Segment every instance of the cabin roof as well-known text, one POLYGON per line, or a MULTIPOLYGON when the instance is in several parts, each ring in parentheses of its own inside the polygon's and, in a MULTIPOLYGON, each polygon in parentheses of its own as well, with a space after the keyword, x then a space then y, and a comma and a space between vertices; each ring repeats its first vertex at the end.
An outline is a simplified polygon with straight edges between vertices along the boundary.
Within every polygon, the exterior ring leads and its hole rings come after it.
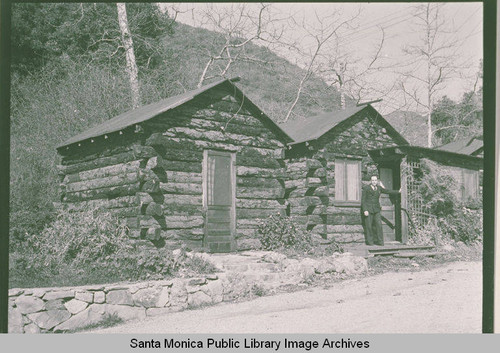
POLYGON ((473 155, 474 156, 479 154, 482 150, 484 145, 483 141, 476 137, 471 137, 473 138, 469 138, 461 139, 441 146, 434 148, 437 150, 447 151, 452 152, 469 155, 473 155))
POLYGON ((380 119, 381 124, 389 130, 389 132, 396 136, 399 144, 409 144, 382 116, 369 104, 367 104, 336 111, 323 113, 315 116, 310 117, 305 120, 296 120, 283 123, 279 125, 288 135, 295 140, 289 145, 293 145, 309 141, 318 139, 325 134, 343 122, 354 116, 358 113, 364 110, 370 110, 375 111, 380 119))
POLYGON ((287 142, 293 141, 282 129, 245 96, 232 82, 239 80, 237 79, 222 79, 193 90, 152 103, 123 113, 115 117, 70 138, 57 146, 58 149, 89 139, 94 138, 122 130, 126 128, 146 121, 188 102, 192 100, 201 94, 213 88, 226 85, 234 93, 244 97, 244 101, 247 107, 259 118, 263 119, 267 126, 273 130, 287 142))
POLYGON ((458 166, 469 169, 481 169, 483 166, 483 158, 480 156, 474 156, 466 154, 417 146, 403 145, 405 146, 396 146, 370 150, 368 153, 375 162, 379 162, 393 160, 398 160, 403 157, 408 155, 417 157, 418 158, 428 158, 439 162, 446 165, 451 165, 458 166))

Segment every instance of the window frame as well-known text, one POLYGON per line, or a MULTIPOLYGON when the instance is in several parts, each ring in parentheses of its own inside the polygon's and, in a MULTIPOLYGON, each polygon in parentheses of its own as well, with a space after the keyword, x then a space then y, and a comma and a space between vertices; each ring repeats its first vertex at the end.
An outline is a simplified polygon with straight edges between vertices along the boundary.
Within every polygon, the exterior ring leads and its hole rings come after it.
POLYGON ((461 201, 467 202, 466 201, 470 198, 478 198, 480 195, 480 188, 479 171, 477 170, 466 169, 462 169, 462 175, 461 196, 461 201), (466 175, 472 176, 475 180, 474 191, 474 195, 467 195, 465 190, 469 190, 466 187, 466 175))
POLYGON ((338 188, 337 184, 339 180, 337 173, 335 173, 335 196, 333 202, 334 206, 345 206, 360 207, 361 205, 362 192, 361 171, 361 164, 362 160, 360 159, 340 157, 334 159, 335 165, 335 171, 337 171, 337 163, 343 163, 343 169, 342 182, 344 186, 344 193, 341 200, 338 199, 338 188), (358 200, 347 200, 348 190, 348 179, 347 164, 350 163, 356 163, 358 170, 358 176, 357 189, 358 200))

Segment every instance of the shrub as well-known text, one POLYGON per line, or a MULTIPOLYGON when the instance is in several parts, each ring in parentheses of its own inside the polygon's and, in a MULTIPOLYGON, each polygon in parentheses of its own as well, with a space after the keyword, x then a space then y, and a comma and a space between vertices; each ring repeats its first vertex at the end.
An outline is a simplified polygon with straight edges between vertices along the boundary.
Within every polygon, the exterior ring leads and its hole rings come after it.
POLYGON ((36 210, 19 210, 10 213, 9 230, 9 246, 11 252, 23 247, 23 243, 26 241, 30 234, 36 234, 41 232, 47 224, 51 223, 55 218, 55 213, 53 209, 49 208, 44 208, 36 210))
POLYGON ((410 240, 422 244, 434 244, 438 245, 451 241, 449 240, 461 241, 467 244, 482 240, 482 224, 483 220, 482 211, 482 201, 480 197, 475 199, 470 199, 463 201, 457 198, 461 191, 458 187, 453 177, 435 163, 427 160, 422 166, 423 173, 418 193, 424 204, 433 215, 437 217, 435 221, 425 225, 415 225, 410 240))
POLYGON ((456 241, 461 241, 467 244, 469 244, 482 241, 483 227, 483 213, 482 209, 470 209, 464 206, 455 210, 454 214, 448 216, 444 218, 440 219, 440 223, 441 229, 456 241))
POLYGON ((448 244, 450 239, 449 236, 445 233, 443 231, 441 224, 438 223, 436 219, 431 219, 427 224, 419 226, 411 231, 409 235, 408 243, 415 245, 427 245, 438 246, 448 244))
POLYGON ((278 214, 269 216, 269 218, 259 224, 258 232, 258 236, 264 249, 269 250, 274 250, 293 247, 299 250, 302 248, 309 248, 312 243, 312 240, 309 233, 296 231, 297 229, 293 218, 278 214))
POLYGON ((29 287, 36 286, 67 285, 80 285, 94 283, 103 283, 124 280, 159 279, 170 276, 181 267, 190 267, 186 263, 176 261, 171 251, 166 248, 147 248, 133 244, 128 237, 126 227, 122 226, 118 219, 103 210, 95 209, 89 211, 72 213, 60 211, 55 218, 40 234, 33 234, 26 237, 21 247, 10 255, 11 286, 29 287))
POLYGON ((425 204, 432 214, 439 217, 448 215, 453 213, 455 206, 459 203, 455 192, 453 191, 457 188, 455 180, 449 175, 439 173, 434 170, 430 171, 426 171, 423 176, 421 186, 420 184, 419 192, 425 204))
POLYGON ((322 244, 315 242, 310 232, 304 231, 305 232, 298 231, 293 217, 283 216, 279 215, 272 215, 264 221, 260 223, 258 230, 258 236, 264 249, 282 252, 289 256, 296 256, 307 255, 315 257, 328 256, 336 252, 343 252, 344 250, 339 242, 332 241, 327 244, 322 244))

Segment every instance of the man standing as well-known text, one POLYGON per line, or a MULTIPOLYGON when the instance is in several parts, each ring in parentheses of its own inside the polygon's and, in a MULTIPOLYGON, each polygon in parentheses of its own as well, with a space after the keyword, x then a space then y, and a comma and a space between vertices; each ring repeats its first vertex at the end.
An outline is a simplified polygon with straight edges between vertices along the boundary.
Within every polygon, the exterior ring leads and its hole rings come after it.
POLYGON ((384 242, 381 219, 381 212, 380 197, 381 193, 390 194, 399 194, 401 190, 398 191, 385 189, 382 183, 379 182, 377 176, 373 175, 370 181, 370 185, 364 185, 362 189, 361 209, 365 218, 366 229, 365 236, 365 242, 368 246, 374 244, 384 246, 384 242))

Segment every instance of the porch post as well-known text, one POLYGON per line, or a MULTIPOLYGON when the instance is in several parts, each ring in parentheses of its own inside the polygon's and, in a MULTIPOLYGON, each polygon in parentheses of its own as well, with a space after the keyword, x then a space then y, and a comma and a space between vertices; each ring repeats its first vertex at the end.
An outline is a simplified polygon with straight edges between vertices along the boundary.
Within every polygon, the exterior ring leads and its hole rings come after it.
POLYGON ((407 189, 407 174, 408 170, 407 161, 407 156, 401 159, 400 169, 401 195, 400 201, 401 203, 400 209, 401 207, 401 243, 406 244, 408 240, 408 207, 407 196, 408 198, 407 189))

